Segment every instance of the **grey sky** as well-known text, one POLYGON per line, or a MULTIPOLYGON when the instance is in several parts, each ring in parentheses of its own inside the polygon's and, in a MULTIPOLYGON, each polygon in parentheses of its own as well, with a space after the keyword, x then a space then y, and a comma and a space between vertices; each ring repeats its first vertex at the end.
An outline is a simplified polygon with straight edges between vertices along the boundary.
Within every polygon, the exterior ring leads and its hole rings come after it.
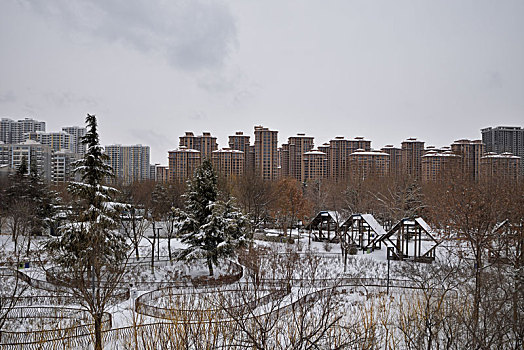
POLYGON ((186 131, 209 131, 218 137, 220 146, 227 146, 227 136, 239 130, 251 135, 255 124, 279 130, 279 143, 300 131, 314 137, 317 145, 339 135, 348 137, 363 136, 372 140, 372 147, 379 148, 389 143, 397 145, 405 138, 414 136, 436 146, 447 145, 457 138, 480 138, 480 127, 500 125, 524 125, 524 1, 401 1, 385 1, 187 0, 158 1, 146 0, 93 0, 73 1, 8 0, 0 2, 0 116, 15 119, 29 117, 47 121, 47 130, 59 130, 62 125, 83 125, 85 113, 95 113, 99 118, 102 143, 147 144, 152 147, 152 162, 167 163, 167 150, 178 147, 178 137, 186 131))

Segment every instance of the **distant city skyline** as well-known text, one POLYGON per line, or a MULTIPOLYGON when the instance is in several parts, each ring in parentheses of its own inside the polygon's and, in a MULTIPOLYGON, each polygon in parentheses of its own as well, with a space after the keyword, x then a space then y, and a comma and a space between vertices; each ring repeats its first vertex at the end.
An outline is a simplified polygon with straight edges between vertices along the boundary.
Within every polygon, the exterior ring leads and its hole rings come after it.
POLYGON ((125 2, 108 0, 52 1, 0 1, 0 77, 0 116, 15 119, 30 117, 48 122, 48 130, 58 130, 65 125, 82 125, 86 113, 97 114, 102 144, 143 144, 151 146, 152 162, 166 164, 168 150, 177 147, 179 137, 187 131, 198 133, 209 131, 225 146, 229 135, 239 130, 252 136, 254 124, 279 131, 279 145, 298 132, 314 136, 317 146, 339 135, 349 138, 365 136, 377 150, 387 144, 399 145, 404 139, 415 137, 438 147, 462 138, 479 139, 481 128, 499 125, 521 125, 524 118, 524 2, 511 0, 494 2, 489 0, 441 1, 318 1, 186 0, 162 1, 130 0, 125 2))
MULTIPOLYGON (((434 147, 438 148, 450 146, 454 142, 460 140, 482 140, 481 129, 477 129, 477 137, 459 137, 442 144, 436 144, 429 140, 413 135, 408 136, 402 139, 397 143, 391 142, 387 142, 383 144, 378 144, 372 139, 364 135, 352 135, 336 134, 323 140, 319 140, 313 135, 307 132, 299 131, 287 136, 282 135, 280 129, 268 127, 270 130, 278 131, 278 146, 279 148, 288 142, 288 138, 292 138, 298 135, 304 135, 313 138, 314 148, 317 149, 325 143, 329 143, 329 141, 340 137, 347 139, 363 138, 371 143, 371 149, 379 150, 388 145, 392 145, 395 147, 400 147, 403 141, 414 138, 425 143, 425 147, 434 147)), ((240 131, 246 136, 251 137, 251 144, 254 144, 255 127, 260 125, 266 127, 264 124, 257 124, 252 126, 250 130, 234 130, 228 133, 226 131, 226 136, 222 139, 213 132, 208 129, 204 131, 190 130, 181 131, 176 137, 176 140, 172 146, 166 149, 160 154, 155 154, 151 151, 151 164, 168 165, 168 152, 177 149, 180 145, 180 138, 185 136, 189 131, 197 136, 205 133, 217 138, 218 149, 227 148, 229 147, 228 141, 229 137, 240 131), (160 159, 160 161, 155 161, 155 159, 160 159)), ((15 121, 30 118, 37 122, 43 122, 47 133, 59 132, 68 128, 63 125, 59 126, 55 129, 51 129, 53 125, 46 120, 31 117, 17 118, 6 116, 1 117, 11 119, 15 121)), ((151 147, 151 145, 135 140, 135 142, 125 143, 106 141, 101 138, 100 144, 103 146, 115 145, 128 146, 142 145, 151 147)), ((505 125, 493 124, 485 127, 514 127, 521 128, 521 125, 505 125)), ((70 122, 73 127, 77 127, 84 128, 83 123, 70 122)), ((99 126, 101 130, 100 121, 97 115, 99 126)), ((442 135, 438 135, 439 139, 443 139, 442 135)))

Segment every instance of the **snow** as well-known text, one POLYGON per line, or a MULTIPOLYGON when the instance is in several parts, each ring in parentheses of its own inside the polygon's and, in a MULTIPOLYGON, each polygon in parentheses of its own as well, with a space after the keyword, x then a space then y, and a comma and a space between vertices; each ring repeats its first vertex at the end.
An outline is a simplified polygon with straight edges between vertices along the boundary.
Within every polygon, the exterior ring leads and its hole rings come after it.
POLYGON ((361 214, 361 216, 374 232, 381 236, 386 234, 386 232, 384 229, 376 220, 371 214, 361 214))
POLYGON ((419 217, 415 219, 415 223, 416 221, 428 234, 432 234, 433 232, 433 231, 429 225, 426 222, 423 218, 419 217))

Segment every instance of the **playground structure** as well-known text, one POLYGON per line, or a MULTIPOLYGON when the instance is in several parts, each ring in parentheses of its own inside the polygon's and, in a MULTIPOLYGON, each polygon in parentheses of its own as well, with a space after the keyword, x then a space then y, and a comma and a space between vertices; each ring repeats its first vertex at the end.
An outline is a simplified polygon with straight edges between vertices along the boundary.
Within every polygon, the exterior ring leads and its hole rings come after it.
POLYGON ((354 214, 342 222, 340 213, 330 211, 320 211, 313 219, 307 227, 314 240, 340 243, 345 256, 351 248, 370 252, 381 249, 383 245, 387 247, 387 260, 410 260, 420 262, 432 262, 435 258, 435 250, 440 242, 436 239, 433 231, 423 218, 419 217, 413 219, 403 218, 387 231, 382 227, 372 214, 354 214), (335 237, 330 236, 332 231, 335 237))
POLYGON ((440 243, 434 236, 432 230, 422 217, 418 217, 414 219, 403 218, 389 230, 386 234, 379 237, 374 241, 379 244, 384 243, 388 248, 388 260, 411 260, 419 262, 432 262, 435 258, 435 249, 440 243))
POLYGON ((309 231, 310 239, 312 235, 314 241, 323 241, 336 242, 339 238, 339 234, 342 224, 344 221, 342 214, 336 211, 320 211, 311 221, 306 227, 309 231), (312 230, 318 230, 316 232, 312 230))

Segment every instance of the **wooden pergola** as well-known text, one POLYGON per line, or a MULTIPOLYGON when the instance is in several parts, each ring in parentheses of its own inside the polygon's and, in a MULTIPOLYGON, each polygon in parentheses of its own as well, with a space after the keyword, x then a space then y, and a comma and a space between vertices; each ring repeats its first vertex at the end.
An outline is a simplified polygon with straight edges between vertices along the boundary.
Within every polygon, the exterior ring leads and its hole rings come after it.
POLYGON ((435 258, 435 249, 440 243, 434 236, 431 228, 421 217, 413 219, 405 218, 401 220, 396 224, 384 235, 377 238, 374 243, 384 243, 388 248, 388 260, 410 260, 420 262, 432 262, 435 258))
POLYGON ((341 238, 346 246, 354 245, 363 250, 370 249, 381 249, 381 242, 376 241, 378 238, 386 234, 386 232, 383 228, 371 214, 352 214, 343 224, 341 238))
POLYGON ((334 241, 338 239, 341 225, 340 224, 343 220, 341 214, 335 211, 320 211, 310 222, 306 227, 309 231, 310 237, 313 236, 313 240, 318 241, 334 241))

